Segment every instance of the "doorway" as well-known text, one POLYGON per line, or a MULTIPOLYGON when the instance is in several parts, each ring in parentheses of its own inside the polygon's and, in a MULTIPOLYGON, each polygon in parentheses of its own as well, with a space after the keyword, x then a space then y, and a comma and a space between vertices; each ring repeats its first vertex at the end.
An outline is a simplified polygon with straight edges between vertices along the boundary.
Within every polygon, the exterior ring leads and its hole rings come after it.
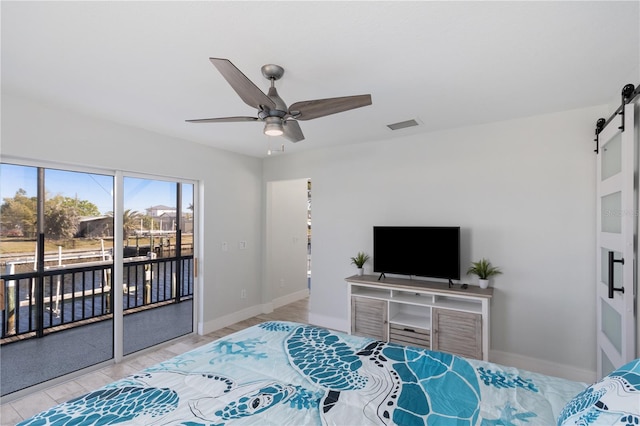
POLYGON ((307 296, 309 292, 311 277, 311 205, 310 198, 311 184, 309 178, 267 182, 266 211, 266 260, 266 293, 265 302, 271 302, 275 308, 307 296))

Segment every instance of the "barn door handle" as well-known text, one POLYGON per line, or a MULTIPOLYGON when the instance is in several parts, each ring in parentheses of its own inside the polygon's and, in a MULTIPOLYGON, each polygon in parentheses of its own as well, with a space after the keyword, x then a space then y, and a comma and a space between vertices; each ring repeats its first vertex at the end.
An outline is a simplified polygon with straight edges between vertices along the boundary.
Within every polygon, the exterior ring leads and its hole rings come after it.
POLYGON ((618 288, 614 287, 614 263, 620 263, 624 265, 624 258, 618 259, 614 259, 614 252, 609 250, 608 255, 608 298, 612 299, 614 296, 614 291, 619 291, 624 293, 624 287, 618 288))

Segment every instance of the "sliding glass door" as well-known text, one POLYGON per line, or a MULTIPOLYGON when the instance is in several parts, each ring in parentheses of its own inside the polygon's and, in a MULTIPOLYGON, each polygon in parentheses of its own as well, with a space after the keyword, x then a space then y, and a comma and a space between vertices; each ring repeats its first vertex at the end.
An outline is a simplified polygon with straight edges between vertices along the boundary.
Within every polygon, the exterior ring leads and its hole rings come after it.
POLYGON ((123 356, 169 340, 193 331, 193 184, 132 177, 124 177, 124 203, 123 226, 124 250, 123 285, 123 356))
POLYGON ((194 321, 194 182, 125 176, 120 172, 105 174, 1 163, 0 168, 0 342, 0 395, 7 395, 109 360, 119 361, 124 356, 192 332, 194 321))

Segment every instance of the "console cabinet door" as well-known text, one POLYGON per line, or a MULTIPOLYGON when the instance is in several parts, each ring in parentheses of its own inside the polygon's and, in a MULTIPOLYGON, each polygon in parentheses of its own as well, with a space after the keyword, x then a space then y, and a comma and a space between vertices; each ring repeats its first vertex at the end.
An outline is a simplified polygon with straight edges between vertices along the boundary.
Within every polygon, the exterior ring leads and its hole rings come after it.
POLYGON ((351 333, 354 335, 369 337, 379 340, 388 341, 388 310, 386 301, 368 298, 364 297, 352 296, 351 301, 351 333))
POLYGON ((433 332, 432 340, 433 350, 445 352, 469 358, 483 359, 482 346, 482 317, 480 314, 435 308, 433 312, 432 330, 433 332))

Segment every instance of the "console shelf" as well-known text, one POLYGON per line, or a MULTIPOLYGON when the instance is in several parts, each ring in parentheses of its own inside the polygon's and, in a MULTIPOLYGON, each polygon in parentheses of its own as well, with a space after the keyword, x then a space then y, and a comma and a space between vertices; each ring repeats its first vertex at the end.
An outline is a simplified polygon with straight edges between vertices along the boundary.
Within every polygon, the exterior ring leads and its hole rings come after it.
POLYGON ((351 321, 351 333, 407 345, 419 346, 434 350, 440 350, 471 358, 488 360, 489 346, 489 307, 494 289, 481 289, 473 286, 466 289, 457 288, 449 288, 449 284, 399 278, 385 278, 380 281, 373 275, 347 277, 349 304, 349 317, 351 321))

